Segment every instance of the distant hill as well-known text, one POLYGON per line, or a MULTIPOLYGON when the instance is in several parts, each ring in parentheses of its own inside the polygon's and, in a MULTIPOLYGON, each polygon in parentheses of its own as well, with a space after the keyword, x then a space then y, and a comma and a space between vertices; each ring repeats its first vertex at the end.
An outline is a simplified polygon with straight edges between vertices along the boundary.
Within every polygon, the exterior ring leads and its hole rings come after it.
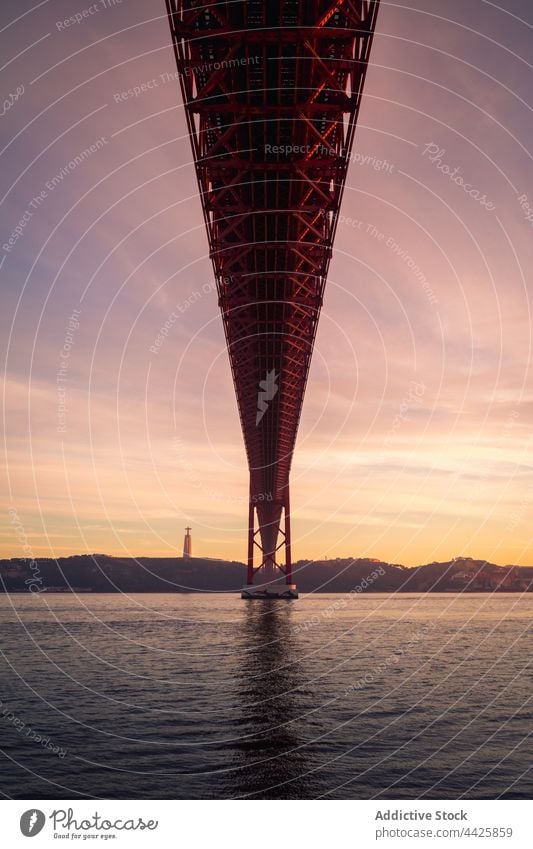
MULTIPOLYGON (((203 558, 123 558, 95 554, 58 558, 40 558, 34 561, 22 559, 0 560, 0 592, 58 592, 72 590, 86 592, 164 593, 175 592, 237 592, 245 582, 246 570, 243 563, 203 558)), ((533 591, 533 567, 500 566, 483 561, 460 557, 448 562, 437 562, 410 568, 373 559, 352 558, 318 561, 300 561, 293 565, 294 577, 300 592, 483 592, 501 591, 514 592, 533 591)))

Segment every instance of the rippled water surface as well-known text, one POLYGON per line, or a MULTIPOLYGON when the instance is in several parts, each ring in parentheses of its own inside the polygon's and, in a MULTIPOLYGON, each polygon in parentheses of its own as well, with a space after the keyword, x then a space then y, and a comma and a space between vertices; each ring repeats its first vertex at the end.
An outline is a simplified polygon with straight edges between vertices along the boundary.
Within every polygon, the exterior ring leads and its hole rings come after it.
POLYGON ((1 750, 0 789, 5 796, 22 798, 116 797, 171 798, 357 798, 370 797, 409 798, 530 798, 533 793, 531 639, 533 595, 316 595, 293 602, 245 602, 231 595, 18 595, 0 596, 0 742, 1 750))

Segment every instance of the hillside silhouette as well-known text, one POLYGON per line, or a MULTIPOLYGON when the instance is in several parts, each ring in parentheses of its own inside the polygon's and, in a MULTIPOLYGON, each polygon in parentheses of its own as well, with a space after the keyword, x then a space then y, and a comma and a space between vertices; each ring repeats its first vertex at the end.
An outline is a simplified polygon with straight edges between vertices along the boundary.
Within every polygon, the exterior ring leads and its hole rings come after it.
MULTIPOLYGON (((246 568, 243 563, 205 558, 122 558, 99 554, 85 554, 63 558, 13 559, 0 561, 0 592, 44 592, 76 591, 138 593, 237 592, 246 581, 246 568)), ((310 561, 302 560, 293 565, 294 577, 300 592, 487 592, 497 591, 520 592, 533 591, 533 567, 502 566, 461 556, 453 560, 410 567, 367 558, 352 558, 310 561)))

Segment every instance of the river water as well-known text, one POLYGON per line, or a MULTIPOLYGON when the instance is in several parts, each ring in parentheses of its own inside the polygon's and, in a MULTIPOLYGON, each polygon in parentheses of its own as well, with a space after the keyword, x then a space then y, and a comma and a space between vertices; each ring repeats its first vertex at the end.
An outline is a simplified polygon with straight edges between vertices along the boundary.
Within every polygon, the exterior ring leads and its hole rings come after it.
POLYGON ((0 595, 0 792, 12 798, 402 798, 529 798, 533 795, 531 636, 533 594, 418 594, 312 595, 295 602, 248 601, 229 595, 75 595, 45 593, 0 595))

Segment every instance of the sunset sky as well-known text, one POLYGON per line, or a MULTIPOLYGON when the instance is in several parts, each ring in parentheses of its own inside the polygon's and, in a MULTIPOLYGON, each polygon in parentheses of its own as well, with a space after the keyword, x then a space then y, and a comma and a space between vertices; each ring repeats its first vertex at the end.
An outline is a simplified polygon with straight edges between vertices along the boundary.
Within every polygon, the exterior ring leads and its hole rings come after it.
MULTIPOLYGON (((34 556, 100 552, 121 556, 181 554, 184 525, 192 526, 193 554, 243 560, 246 546, 247 466, 163 0, 101 2, 2 0, 0 39, 3 66, 0 189, 3 209, 0 251, 2 357, 5 385, 5 460, 0 555, 23 556, 22 527, 34 556), (85 9, 80 22, 63 22, 85 9)), ((291 492, 294 558, 369 556, 409 565, 465 555, 501 563, 533 564, 533 403, 530 300, 533 261, 532 66, 533 9, 529 0, 411 0, 382 2, 293 464, 291 492)))

